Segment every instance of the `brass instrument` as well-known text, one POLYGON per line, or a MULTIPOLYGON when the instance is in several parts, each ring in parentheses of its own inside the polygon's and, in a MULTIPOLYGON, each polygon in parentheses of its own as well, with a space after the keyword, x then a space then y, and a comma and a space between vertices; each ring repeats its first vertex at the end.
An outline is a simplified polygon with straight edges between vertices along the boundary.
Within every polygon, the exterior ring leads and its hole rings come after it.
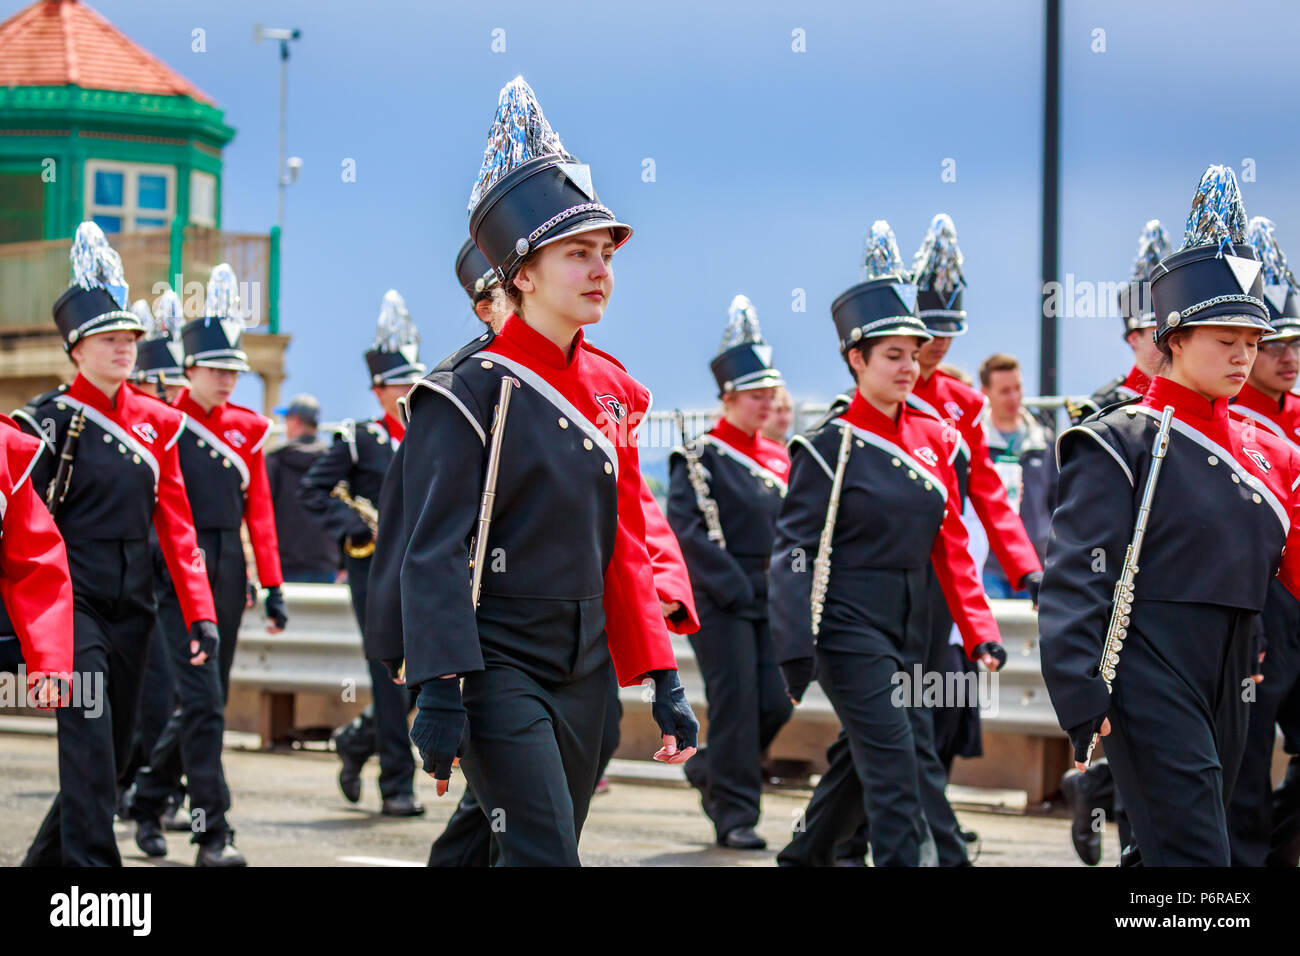
POLYGON ((71 481, 74 461, 86 418, 85 406, 81 406, 72 418, 67 429, 55 476, 47 491, 46 504, 52 518, 56 517, 59 506, 66 496, 71 481))
POLYGON ((378 510, 371 501, 363 497, 352 497, 348 482, 340 481, 335 485, 330 494, 341 501, 359 515, 370 530, 371 539, 363 545, 353 545, 350 537, 346 538, 344 546, 348 555, 355 559, 362 559, 371 556, 375 549, 375 538, 378 526, 378 510))
MULTIPOLYGON (((1172 406, 1165 406, 1152 449, 1153 457, 1134 527, 1133 537, 1127 549, 1114 594, 1112 611, 1098 669, 1108 691, 1112 691, 1120 654, 1127 633, 1134 594, 1134 580, 1139 570, 1138 562, 1155 489, 1167 448, 1174 410, 1172 406)), ((1090 766, 1093 753, 1099 739, 1099 732, 1092 735, 1085 757, 1085 766, 1090 766)))
POLYGON ((832 543, 843 482, 852 442, 852 429, 847 425, 841 425, 842 437, 824 524, 819 541, 818 552, 813 565, 813 578, 810 604, 811 610, 811 629, 814 636, 818 635, 830 578, 832 543))
POLYGON ((726 544, 720 521, 718 505, 710 495, 698 448, 688 440, 684 414, 679 410, 675 410, 674 416, 682 436, 683 452, 686 464, 688 477, 694 491, 697 505, 705 521, 708 538, 725 550, 726 544))
POLYGON ((502 378, 495 418, 492 427, 492 440, 487 462, 476 533, 472 548, 470 563, 472 575, 471 590, 473 603, 476 609, 480 600, 483 566, 487 552, 488 534, 492 516, 499 470, 504 430, 512 389, 520 386, 520 382, 509 375, 502 378))

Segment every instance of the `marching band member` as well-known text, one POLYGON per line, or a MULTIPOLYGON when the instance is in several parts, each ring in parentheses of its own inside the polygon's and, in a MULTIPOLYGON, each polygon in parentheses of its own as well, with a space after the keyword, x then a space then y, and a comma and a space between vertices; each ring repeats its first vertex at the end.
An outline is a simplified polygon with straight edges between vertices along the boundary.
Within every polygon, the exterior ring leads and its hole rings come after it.
MULTIPOLYGON (((175 398, 173 405, 188 416, 178 450, 203 559, 216 607, 220 639, 215 667, 187 667, 184 659, 173 655, 172 669, 180 705, 156 742, 147 767, 139 770, 130 814, 137 822, 136 844, 149 856, 165 856, 166 846, 160 824, 169 797, 179 786, 182 772, 188 783, 198 866, 239 867, 247 863, 234 844, 234 832, 225 816, 231 801, 221 762, 225 704, 240 624, 248 601, 249 579, 240 532, 241 524, 248 527, 261 585, 266 589, 267 631, 276 634, 287 624, 277 538, 263 451, 272 423, 257 412, 228 401, 241 372, 250 371, 241 345, 244 328, 236 275, 226 262, 213 267, 207 290, 204 316, 187 321, 181 329, 186 385, 175 398)), ((174 600, 163 600, 158 614, 169 643, 175 646, 181 618, 174 600)))
MULTIPOLYGON (((1234 866, 1297 865, 1294 849, 1284 850, 1274 842, 1274 799, 1271 790, 1271 766, 1277 725, 1281 725, 1286 750, 1294 757, 1300 753, 1300 722, 1288 718, 1285 701, 1300 698, 1300 605, 1277 577, 1269 581, 1267 598, 1259 622, 1266 650, 1261 667, 1262 675, 1249 716, 1249 729, 1240 769, 1227 812, 1232 861, 1234 866)), ((1244 427, 1266 429, 1293 450, 1300 453, 1300 397, 1292 392, 1300 367, 1300 299, 1295 278, 1274 235, 1274 224, 1261 216, 1249 221, 1247 237, 1262 265, 1263 294, 1273 331, 1262 340, 1247 382, 1230 402, 1229 412, 1241 416, 1244 427)))
POLYGON ((527 84, 518 77, 502 90, 480 176, 471 197, 471 236, 517 302, 498 335, 488 331, 442 363, 407 396, 408 429, 396 482, 404 508, 381 507, 378 548, 394 547, 401 593, 388 596, 401 607, 406 681, 420 692, 411 736, 442 795, 462 744, 466 777, 488 818, 506 821, 497 836, 503 865, 578 864, 577 846, 594 786, 612 666, 623 686, 650 680, 664 743, 656 758, 677 763, 693 755, 698 726, 680 685, 646 550, 636 436, 651 397, 618 363, 586 343, 582 327, 600 320, 612 289, 611 256, 631 233, 596 197, 588 167, 565 152, 527 84), (484 490, 493 504, 479 521, 484 490))
POLYGON ((1150 332, 1157 324, 1150 293, 1150 277, 1157 264, 1167 255, 1169 248, 1168 234, 1158 219, 1148 220, 1139 237, 1138 251, 1133 263, 1131 279, 1118 293, 1118 308, 1124 324, 1124 338, 1134 355, 1134 364, 1127 374, 1117 378, 1099 388, 1091 397, 1078 405, 1066 407, 1073 425, 1084 419, 1120 402, 1129 401, 1144 394, 1161 363, 1161 355, 1150 332))
POLYGON ((191 657, 198 664, 217 653, 218 635, 212 597, 196 540, 177 448, 186 416, 127 383, 135 363, 137 340, 145 330, 137 316, 126 309, 127 293, 120 260, 94 222, 80 224, 72 246, 73 282, 53 307, 54 318, 78 373, 73 383, 40 396, 14 415, 24 429, 47 443, 29 478, 35 491, 44 495, 53 481, 56 522, 66 541, 74 604, 73 671, 93 687, 101 681, 108 720, 82 697, 82 706, 58 710, 60 790, 27 855, 23 865, 117 866, 121 863, 113 831, 117 776, 127 760, 149 638, 157 612, 148 531, 154 526, 180 601, 191 657))
POLYGON ((421 815, 425 809, 414 797, 414 771, 407 721, 412 704, 408 689, 394 684, 383 661, 401 658, 400 633, 384 635, 366 628, 366 609, 374 543, 375 508, 385 474, 405 434, 397 403, 427 371, 418 360, 418 333, 400 293, 390 289, 383 297, 375 342, 364 356, 373 392, 383 411, 382 417, 362 422, 345 421, 330 450, 319 458, 304 476, 299 489, 300 502, 344 548, 352 606, 362 637, 371 683, 373 704, 362 716, 334 733, 336 749, 342 763, 338 782, 345 797, 354 804, 360 797, 360 772, 366 760, 377 751, 379 756, 382 813, 391 816, 421 815))
MULTIPOLYGON (((805 825, 778 859, 783 864, 830 864, 835 843, 853 831, 865 812, 876 865, 917 866, 935 825, 927 826, 936 786, 941 794, 945 774, 934 753, 929 716, 905 694, 904 706, 897 706, 898 674, 925 656, 926 570, 932 565, 972 658, 995 670, 1006 656, 981 586, 959 510, 955 444, 938 421, 909 407, 905 401, 917 377, 919 347, 932 336, 915 312, 916 287, 906 283, 892 232, 881 220, 872 226, 863 281, 842 294, 831 306, 841 352, 858 385, 849 407, 812 432, 793 439, 790 484, 778 518, 770 570, 770 614, 777 653, 790 695, 797 704, 815 674, 840 719, 862 805, 857 814, 843 820, 840 793, 855 791, 844 779, 824 774, 805 815, 805 825)), ((944 839, 965 859, 954 819, 933 841, 944 839)))
POLYGON ((1076 765, 1082 770, 1095 734, 1101 736, 1143 860, 1146 865, 1229 865, 1230 852, 1225 809, 1240 763, 1249 709, 1243 689, 1258 666, 1252 659, 1252 629, 1274 575, 1293 594, 1300 593, 1300 458, 1266 427, 1249 428, 1228 410, 1228 402, 1246 383, 1261 335, 1271 332, 1259 261, 1245 240, 1246 220, 1232 168, 1211 165, 1200 179, 1181 250, 1161 261, 1150 277, 1158 345, 1166 364, 1142 398, 1064 432, 1059 442, 1061 503, 1054 517, 1039 613, 1043 674, 1060 723, 1073 742, 1076 765), (1140 573, 1130 579, 1127 550, 1141 525, 1140 573), (1166 414, 1171 424, 1163 448, 1157 437, 1166 414), (1117 581, 1130 583, 1113 609, 1117 581))
POLYGON ((790 464, 784 446, 758 433, 770 415, 774 390, 783 383, 779 372, 771 366, 771 347, 763 339, 750 299, 740 294, 733 299, 721 349, 711 363, 724 413, 709 432, 670 455, 669 521, 686 558, 701 620, 701 630, 690 638, 704 680, 708 705, 708 742, 686 766, 687 778, 700 792, 704 810, 714 824, 718 844, 735 849, 764 849, 767 843, 755 830, 760 812, 762 754, 793 711, 776 662, 768 622, 767 573, 777 515, 785 489, 790 464))

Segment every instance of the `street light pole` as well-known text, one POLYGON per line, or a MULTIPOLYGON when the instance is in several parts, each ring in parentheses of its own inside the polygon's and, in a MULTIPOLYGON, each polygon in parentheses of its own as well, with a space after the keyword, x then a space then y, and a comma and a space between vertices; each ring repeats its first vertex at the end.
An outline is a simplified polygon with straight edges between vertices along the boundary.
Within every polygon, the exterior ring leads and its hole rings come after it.
POLYGON ((1040 348, 1040 395, 1056 395, 1058 388, 1058 326, 1056 313, 1049 314, 1048 303, 1059 304, 1059 296, 1049 296, 1050 283, 1059 282, 1060 127, 1060 0, 1045 0, 1045 31, 1041 249, 1040 348))
POLYGON ((255 28, 255 42, 260 43, 262 39, 278 40, 280 52, 280 82, 277 175, 277 209, 276 224, 283 230, 285 211, 285 189, 296 180, 302 161, 294 157, 286 158, 287 109, 287 91, 290 42, 300 39, 301 31, 297 29, 265 28, 259 23, 255 28))

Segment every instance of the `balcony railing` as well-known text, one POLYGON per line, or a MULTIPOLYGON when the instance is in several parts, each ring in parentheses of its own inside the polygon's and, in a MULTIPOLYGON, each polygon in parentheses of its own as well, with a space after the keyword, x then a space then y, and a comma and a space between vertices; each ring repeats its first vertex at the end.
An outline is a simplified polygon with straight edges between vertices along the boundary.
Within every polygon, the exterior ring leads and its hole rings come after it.
MULTIPOLYGON (((278 236, 228 232, 192 225, 183 228, 109 235, 109 241, 121 257, 132 300, 144 298, 152 302, 161 290, 161 283, 173 283, 189 318, 201 316, 206 283, 213 265, 228 261, 238 277, 243 305, 249 314, 249 325, 278 332, 278 236)), ((69 239, 0 244, 0 332, 45 331, 51 329, 51 307, 70 281, 69 239)))

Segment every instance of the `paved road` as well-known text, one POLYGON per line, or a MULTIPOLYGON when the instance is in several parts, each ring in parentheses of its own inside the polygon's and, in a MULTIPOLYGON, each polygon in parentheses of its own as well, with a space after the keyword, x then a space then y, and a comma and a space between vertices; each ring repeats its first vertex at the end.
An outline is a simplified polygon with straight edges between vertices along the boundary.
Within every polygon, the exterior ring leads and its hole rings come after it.
MULTIPOLYGON (((429 810, 424 818, 397 820, 380 816, 375 762, 366 767, 361 805, 347 805, 336 787, 337 758, 326 752, 267 753, 227 748, 224 760, 235 806, 232 816, 239 846, 253 865, 336 866, 384 866, 423 865, 432 839, 441 829, 464 785, 458 772, 447 797, 435 797, 432 780, 420 774, 417 792, 429 810)), ((808 796, 806 791, 784 791, 766 795, 760 830, 774 849, 760 853, 718 849, 694 791, 680 786, 615 781, 608 793, 595 796, 581 846, 585 865, 770 866, 808 796)), ((0 733, 0 866, 19 863, 56 790, 55 740, 46 733, 0 733)), ((959 810, 964 825, 982 834, 980 866, 1080 866, 1070 849, 1067 819, 959 810)), ((119 847, 126 865, 189 866, 195 857, 186 834, 169 834, 169 855, 162 861, 149 861, 135 847, 132 827, 118 823, 119 847)), ((1118 840, 1112 826, 1106 836, 1106 851, 1113 853, 1118 840)))

